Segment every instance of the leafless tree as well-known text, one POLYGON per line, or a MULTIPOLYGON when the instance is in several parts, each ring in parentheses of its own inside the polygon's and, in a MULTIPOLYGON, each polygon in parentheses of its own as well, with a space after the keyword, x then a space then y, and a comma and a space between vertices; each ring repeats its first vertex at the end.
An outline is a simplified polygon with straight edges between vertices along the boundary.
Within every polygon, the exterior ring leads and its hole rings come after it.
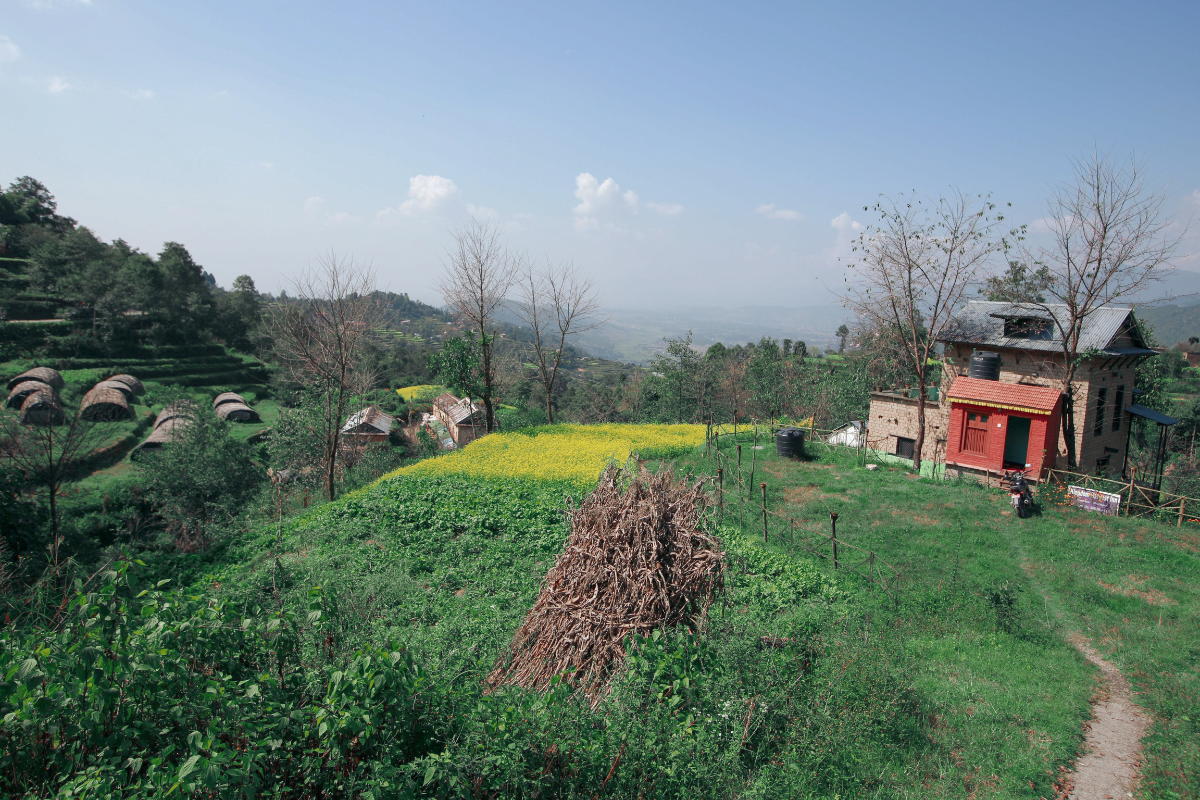
POLYGON ((599 327, 604 321, 595 318, 600 305, 589 278, 583 276, 570 262, 555 266, 548 262, 542 268, 535 268, 531 262, 521 263, 517 285, 519 294, 512 304, 513 311, 532 329, 536 364, 539 376, 546 393, 546 409, 548 422, 553 423, 553 391, 569 337, 599 327))
POLYGON ((32 426, 22 425, 15 414, 0 414, 0 463, 7 461, 45 491, 51 524, 50 560, 54 568, 58 566, 61 541, 58 500, 64 486, 75 474, 81 460, 91 453, 104 439, 104 429, 82 418, 80 409, 76 408, 62 425, 49 424, 32 426))
POLYGON ((439 284, 439 289, 445 302, 458 321, 479 334, 481 345, 481 372, 487 432, 496 429, 493 399, 497 375, 493 357, 495 316, 503 305, 518 275, 519 260, 505 246, 500 228, 495 223, 473 220, 454 232, 455 243, 444 262, 445 271, 439 284))
POLYGON ((1055 323, 1065 362, 1058 370, 1065 398, 1062 425, 1069 468, 1076 467, 1075 395, 1081 336, 1088 319, 1098 309, 1113 302, 1129 302, 1169 274, 1182 234, 1171 236, 1170 224, 1161 217, 1166 194, 1147 188, 1145 173, 1133 158, 1118 164, 1110 156, 1094 153, 1073 163, 1073 179, 1058 186, 1050 197, 1045 221, 1050 230, 1050 243, 1035 250, 1024 248, 1021 260, 1045 276, 1044 299, 1034 299, 1028 304, 1043 309, 1055 323))
POLYGON ((842 302, 857 314, 861 328, 886 332, 898 342, 897 353, 905 370, 914 376, 918 388, 917 409, 918 424, 914 452, 914 467, 919 470, 925 435, 925 410, 931 378, 930 362, 940 335, 992 256, 1005 246, 1005 239, 994 235, 1003 217, 988 196, 972 196, 957 192, 931 203, 904 196, 877 202, 873 209, 880 219, 857 239, 842 302))
POLYGON ((294 282, 296 300, 276 307, 271 319, 277 358, 292 379, 317 394, 320 399, 320 433, 322 445, 322 469, 329 500, 335 499, 337 463, 342 442, 341 431, 354 397, 362 394, 373 385, 376 376, 363 365, 363 355, 380 322, 380 310, 370 295, 375 289, 374 270, 331 252, 319 260, 317 268, 303 272, 294 282))

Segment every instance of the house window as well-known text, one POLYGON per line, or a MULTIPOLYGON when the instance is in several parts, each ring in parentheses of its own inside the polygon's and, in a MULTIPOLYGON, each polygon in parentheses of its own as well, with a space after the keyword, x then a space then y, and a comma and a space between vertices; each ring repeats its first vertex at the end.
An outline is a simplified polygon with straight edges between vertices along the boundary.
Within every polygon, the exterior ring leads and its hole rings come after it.
POLYGON ((915 439, 898 436, 896 444, 896 455, 903 458, 913 459, 915 454, 915 439))
POLYGON ((1105 412, 1107 401, 1107 391, 1106 386, 1098 389, 1095 409, 1096 411, 1093 432, 1095 436, 1100 436, 1104 431, 1105 412))
POLYGON ((989 415, 972 412, 967 412, 966 417, 961 448, 961 452, 979 455, 986 455, 987 451, 988 431, 988 425, 989 415))
POLYGON ((1004 336, 1008 338, 1014 338, 1045 341, 1053 339, 1053 328, 1050 320, 1040 318, 1020 317, 1010 317, 1004 319, 1004 336))
POLYGON ((1120 431, 1122 421, 1123 411, 1124 394, 1125 388, 1123 384, 1116 387, 1114 399, 1114 412, 1111 431, 1120 431))

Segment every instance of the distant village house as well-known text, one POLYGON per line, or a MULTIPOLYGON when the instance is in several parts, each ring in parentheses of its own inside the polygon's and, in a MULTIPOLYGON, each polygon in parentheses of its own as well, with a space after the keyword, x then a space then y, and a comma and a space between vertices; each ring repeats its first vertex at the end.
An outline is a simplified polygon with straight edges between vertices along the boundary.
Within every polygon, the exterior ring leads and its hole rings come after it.
POLYGON ((446 427, 457 446, 461 447, 486 434, 486 420, 482 410, 468 398, 459 398, 447 392, 433 400, 433 414, 446 427))
POLYGON ((372 405, 357 412, 350 417, 342 429, 342 434, 353 441, 362 442, 382 441, 388 439, 394 420, 395 419, 372 405))

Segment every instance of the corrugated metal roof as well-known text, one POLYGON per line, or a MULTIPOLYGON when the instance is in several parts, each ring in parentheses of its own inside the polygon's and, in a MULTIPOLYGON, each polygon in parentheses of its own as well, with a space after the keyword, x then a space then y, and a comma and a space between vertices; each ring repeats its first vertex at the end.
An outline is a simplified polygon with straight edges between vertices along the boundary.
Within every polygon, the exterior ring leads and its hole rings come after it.
MULTIPOLYGON (((1058 327, 1054 326, 1051 338, 1042 340, 1004 336, 1004 318, 1048 319, 1054 317, 1064 326, 1069 319, 1065 305, 1040 306, 986 301, 969 301, 942 334, 940 341, 1019 349, 1062 352, 1062 340, 1058 327)), ((1113 341, 1128 325, 1131 339, 1142 348, 1121 348, 1132 352, 1112 353, 1116 355, 1146 355, 1155 352, 1144 348, 1145 344, 1131 318, 1133 311, 1130 307, 1104 306, 1091 313, 1084 323, 1079 342, 1079 351, 1106 350, 1113 341)))
POLYGON ((464 398, 445 410, 455 424, 461 423, 480 413, 480 408, 468 398, 464 398))
POLYGON ((349 433, 361 425, 369 427, 380 433, 389 433, 394 421, 392 417, 384 413, 375 406, 370 406, 357 412, 349 418, 342 430, 343 433, 349 433))
POLYGON ((989 406, 1036 410, 1048 414, 1053 411, 1061 396, 1061 391, 1053 388, 971 378, 958 376, 947 393, 947 400, 972 402, 989 406))
POLYGON ((1174 425, 1178 423, 1178 420, 1169 416, 1139 404, 1132 404, 1126 410, 1130 413, 1148 419, 1162 425, 1174 425))

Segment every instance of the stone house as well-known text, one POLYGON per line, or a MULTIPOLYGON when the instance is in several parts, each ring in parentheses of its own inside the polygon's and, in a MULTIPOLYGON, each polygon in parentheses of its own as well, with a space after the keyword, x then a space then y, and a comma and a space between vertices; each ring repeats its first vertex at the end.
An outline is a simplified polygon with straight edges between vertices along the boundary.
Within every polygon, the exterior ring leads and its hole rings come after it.
MULTIPOLYGON (((984 473, 1031 464, 1030 477, 1041 478, 1049 468, 1065 466, 1066 449, 1061 430, 1064 397, 1061 390, 1065 362, 1057 326, 1050 314, 1066 315, 1063 306, 1041 307, 1000 302, 969 301, 940 338, 945 349, 943 378, 926 407, 926 433, 922 459, 945 464, 949 473, 984 473), (999 369, 994 381, 967 376, 974 353, 994 353, 989 362, 999 369)), ((1083 326, 1078 351, 1084 355, 1075 377, 1075 443, 1078 468, 1088 472, 1124 469, 1130 413, 1142 413, 1133 402, 1136 363, 1157 352, 1147 347, 1129 307, 1104 307, 1094 312, 1083 326)), ((911 459, 916 437, 916 399, 909 390, 872 392, 869 426, 873 447, 911 459)))
POLYGON ((433 402, 433 414, 446 427, 457 446, 461 447, 486 434, 486 422, 483 410, 468 398, 460 399, 448 392, 436 398, 433 402))

